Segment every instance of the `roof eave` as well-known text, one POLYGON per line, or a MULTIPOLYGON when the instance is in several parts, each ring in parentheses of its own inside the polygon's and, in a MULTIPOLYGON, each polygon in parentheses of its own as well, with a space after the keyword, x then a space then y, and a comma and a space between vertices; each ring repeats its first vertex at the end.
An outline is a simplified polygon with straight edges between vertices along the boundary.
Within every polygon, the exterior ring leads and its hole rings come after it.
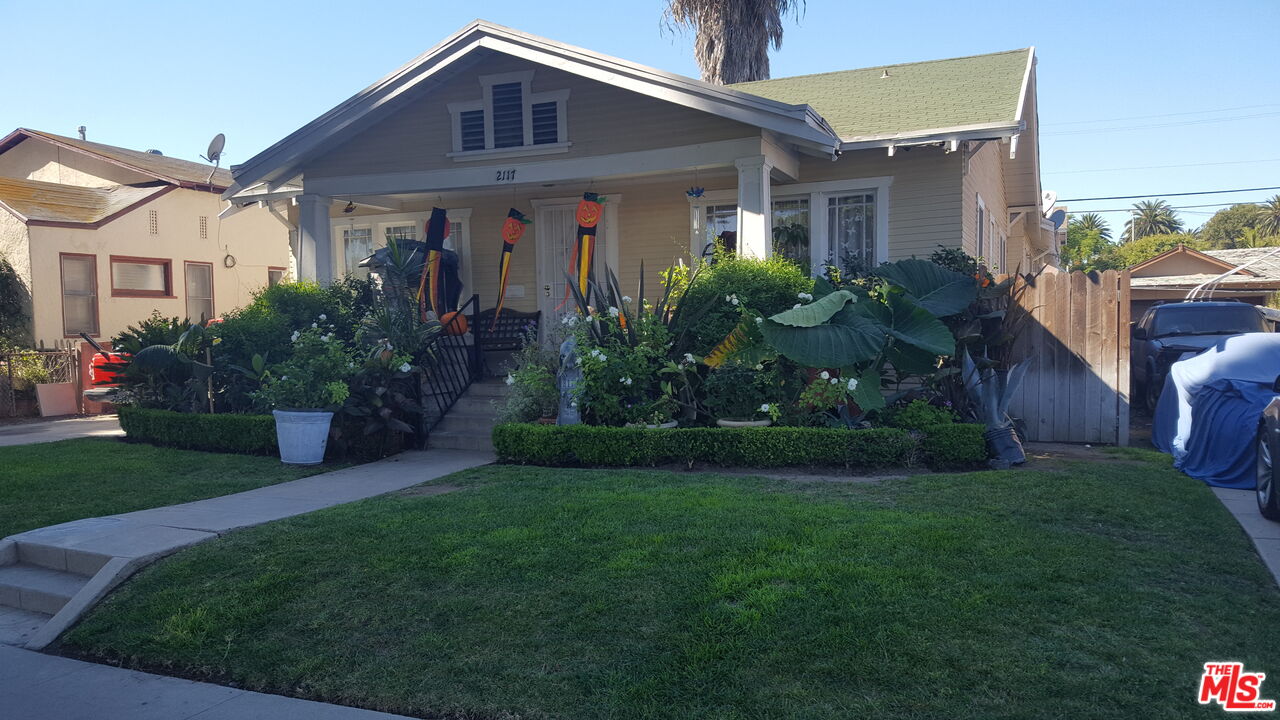
POLYGON ((1026 130, 1026 122, 1020 121, 976 124, 950 127, 925 129, 864 136, 857 136, 841 139, 840 150, 845 151, 896 146, 929 144, 957 140, 986 140, 1010 137, 1026 130))

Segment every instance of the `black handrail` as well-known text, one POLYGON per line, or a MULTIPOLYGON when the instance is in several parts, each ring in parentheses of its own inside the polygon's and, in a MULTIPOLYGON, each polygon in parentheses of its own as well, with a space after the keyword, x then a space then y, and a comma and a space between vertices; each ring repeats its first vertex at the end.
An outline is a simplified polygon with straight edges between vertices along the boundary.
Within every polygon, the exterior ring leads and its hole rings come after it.
POLYGON ((472 384, 480 378, 482 369, 481 352, 475 336, 479 311, 479 294, 474 294, 459 308, 458 313, 468 319, 468 332, 461 334, 450 334, 447 328, 437 336, 432 344, 427 377, 420 389, 421 393, 419 400, 422 412, 417 441, 418 447, 425 447, 428 435, 472 384))

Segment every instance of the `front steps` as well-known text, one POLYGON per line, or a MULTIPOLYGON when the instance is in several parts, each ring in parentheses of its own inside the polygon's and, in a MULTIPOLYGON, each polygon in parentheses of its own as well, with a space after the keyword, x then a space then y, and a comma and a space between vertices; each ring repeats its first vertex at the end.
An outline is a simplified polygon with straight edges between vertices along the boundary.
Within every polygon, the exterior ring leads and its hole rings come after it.
POLYGON ((85 586, 110 558, 96 553, 26 542, 6 543, 0 555, 0 643, 23 646, 85 586))
POLYGON ((491 433, 495 424, 498 406, 506 396, 507 388, 502 379, 490 379, 472 384, 428 435, 428 447, 469 450, 492 451, 491 433))

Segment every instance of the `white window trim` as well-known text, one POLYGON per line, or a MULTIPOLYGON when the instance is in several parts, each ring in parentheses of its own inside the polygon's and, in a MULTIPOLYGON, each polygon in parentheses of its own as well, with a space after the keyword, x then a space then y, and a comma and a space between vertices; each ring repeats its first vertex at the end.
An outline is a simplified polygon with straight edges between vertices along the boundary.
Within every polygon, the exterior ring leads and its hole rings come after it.
MULTIPOLYGON (((825 265, 831 252, 828 228, 827 199, 833 196, 868 191, 874 191, 876 217, 875 232, 874 265, 889 261, 889 195, 894 176, 878 176, 809 183, 771 185, 770 214, 773 202, 808 198, 810 213, 810 266, 816 272, 825 265), (813 238, 820 238, 823 242, 815 242, 813 238)), ((689 197, 690 209, 690 256, 694 259, 700 257, 704 244, 707 206, 737 203, 737 193, 735 189, 707 190, 699 197, 689 197)))
MULTIPOLYGON (((421 212, 368 215, 344 218, 331 218, 331 236, 334 240, 335 258, 333 266, 343 274, 349 274, 353 269, 346 268, 342 231, 349 229, 371 229, 372 249, 376 250, 386 246, 385 240, 386 228, 413 224, 416 229, 416 236, 420 242, 425 238, 425 226, 430 214, 429 210, 421 212)), ((449 222, 459 222, 462 229, 459 237, 450 237, 462 267, 460 276, 464 286, 464 294, 473 288, 471 233, 471 208, 446 209, 446 215, 449 222)))
MULTIPOLYGON (((545 286, 556 273, 566 272, 564 267, 551 267, 542 246, 537 241, 538 215, 544 210, 559 208, 576 208, 583 196, 579 195, 572 197, 563 197, 531 199, 529 202, 534 211, 535 248, 536 252, 535 265, 537 287, 538 308, 545 313, 548 307, 553 307, 559 304, 561 298, 550 298, 551 302, 548 306, 545 286)), ((605 246, 604 263, 606 268, 618 274, 620 266, 620 232, 618 211, 623 198, 621 193, 600 192, 606 198, 603 203, 604 239, 605 246)), ((551 313, 546 313, 543 318, 549 317, 551 313)), ((596 280, 603 281, 603 277, 596 280)))
POLYGON ((552 91, 533 93, 531 87, 534 70, 485 75, 479 77, 482 90, 481 100, 448 103, 447 107, 451 117, 453 151, 445 154, 456 162, 565 153, 573 145, 568 140, 567 103, 571 92, 568 88, 552 91), (494 144, 492 91, 494 85, 518 82, 522 85, 523 123, 523 145, 519 147, 496 148, 494 144), (557 106, 557 142, 538 145, 533 145, 532 105, 554 101, 557 106), (462 150, 460 113, 482 109, 484 113, 485 148, 477 150, 462 150))
POLYGON ((975 193, 976 200, 975 219, 975 251, 974 256, 980 260, 984 259, 984 248, 987 231, 984 225, 988 214, 985 202, 980 194, 975 193))

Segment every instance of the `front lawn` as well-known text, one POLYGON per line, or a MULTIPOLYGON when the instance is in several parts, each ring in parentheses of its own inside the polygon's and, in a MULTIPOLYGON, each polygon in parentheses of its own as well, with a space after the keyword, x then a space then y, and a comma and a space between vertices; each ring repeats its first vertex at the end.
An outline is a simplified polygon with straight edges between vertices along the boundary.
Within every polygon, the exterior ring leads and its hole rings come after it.
POLYGON ((303 477, 332 469, 324 467, 297 468, 283 465, 278 459, 160 448, 105 438, 88 438, 0 448, 0 537, 73 520, 170 505, 233 493, 303 477))
MULTIPOLYGON (((124 586, 65 637, 62 652, 261 690, 427 717, 849 718, 1201 717, 1219 712, 1195 704, 1198 676, 1206 660, 1243 660, 1249 670, 1280 673, 1280 594, 1237 524, 1204 486, 1167 468, 1167 459, 1121 459, 1045 464, 1034 470, 919 476, 868 485, 672 473, 487 467, 440 480, 463 488, 438 496, 402 494, 377 498, 238 532, 167 559, 124 586)), ((1280 695, 1268 680, 1262 697, 1280 695)))

